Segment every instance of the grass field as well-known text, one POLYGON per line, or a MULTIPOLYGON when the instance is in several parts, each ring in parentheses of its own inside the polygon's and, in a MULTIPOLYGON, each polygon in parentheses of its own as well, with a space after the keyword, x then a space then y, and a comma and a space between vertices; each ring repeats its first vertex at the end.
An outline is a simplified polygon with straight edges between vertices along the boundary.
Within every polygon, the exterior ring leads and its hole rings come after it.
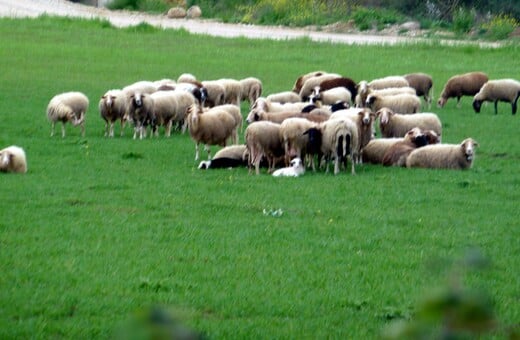
POLYGON ((502 339, 520 319, 520 249, 519 238, 520 158, 519 117, 511 116, 511 107, 500 103, 498 116, 488 104, 479 115, 471 111, 471 98, 464 98, 460 110, 450 100, 444 109, 433 108, 444 122, 444 142, 457 143, 470 135, 480 143, 473 169, 466 171, 413 170, 365 165, 358 167, 356 176, 308 172, 297 180, 248 175, 247 169, 198 171, 194 159, 194 145, 188 135, 175 134, 169 139, 132 140, 129 128, 124 137, 103 138, 103 123, 96 108, 99 97, 108 89, 119 88, 138 80, 174 78, 187 71, 202 79, 258 77, 264 82, 264 94, 290 89, 298 75, 320 69, 340 73, 358 80, 419 71, 433 75, 436 98, 448 78, 457 73, 483 69, 492 78, 520 78, 519 45, 495 49, 480 49, 474 46, 447 47, 436 44, 389 46, 345 46, 299 40, 279 42, 241 39, 221 39, 190 35, 184 31, 160 31, 144 25, 124 30, 114 29, 104 22, 46 18, 31 20, 0 19, 0 128, 0 147, 16 144, 26 149, 29 167, 27 175, 0 175, 0 270, 0 338, 109 338, 133 312, 157 304, 176 311, 185 324, 215 339, 240 338, 310 338, 375 339, 391 319, 412 319, 417 301, 434 287, 445 285, 452 263, 476 247, 492 263, 486 270, 465 272, 461 280, 470 288, 485 291, 490 296, 499 326, 490 336, 502 339), (85 138, 69 125, 66 138, 49 138, 50 128, 45 116, 46 105, 54 94, 72 90, 83 91, 90 99, 85 138), (263 214, 263 210, 282 209, 280 218, 263 214))

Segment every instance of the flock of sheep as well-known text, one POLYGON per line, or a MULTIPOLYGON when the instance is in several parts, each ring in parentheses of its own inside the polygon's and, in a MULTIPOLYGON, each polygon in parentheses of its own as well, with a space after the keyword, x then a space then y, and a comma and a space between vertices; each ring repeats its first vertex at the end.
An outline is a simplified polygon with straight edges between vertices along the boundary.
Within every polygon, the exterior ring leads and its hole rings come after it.
MULTIPOLYGON (((421 73, 387 77, 358 83, 339 74, 317 71, 298 76, 292 89, 262 97, 262 82, 253 76, 242 80, 226 79, 200 81, 190 74, 183 74, 176 80, 140 81, 120 89, 109 90, 99 99, 98 110, 105 123, 105 137, 114 137, 114 123, 120 122, 122 135, 126 123, 132 124, 134 129, 133 139, 144 138, 148 135, 157 136, 161 127, 168 138, 174 128, 184 133, 187 129, 195 145, 195 160, 199 160, 199 145, 203 143, 209 159, 200 163, 200 169, 245 166, 259 174, 261 166, 267 166, 268 172, 278 176, 299 176, 308 168, 315 170, 334 164, 334 174, 340 173, 350 159, 351 174, 355 174, 355 166, 364 162, 392 166, 463 169, 471 167, 474 157, 474 148, 479 145, 470 137, 458 144, 441 144, 442 124, 437 114, 421 112, 421 96, 430 108, 432 100, 431 91, 433 83, 431 76, 421 73), (250 110, 246 118, 247 126, 244 133, 245 144, 238 144, 243 128, 243 116, 240 109, 241 101, 249 101, 250 110), (224 147, 211 158, 210 145, 218 145, 224 147), (375 138, 377 120, 381 137, 375 138)), ((515 115, 520 91, 520 82, 512 79, 491 80, 481 71, 451 77, 445 84, 437 104, 441 108, 449 98, 457 98, 458 105, 462 96, 473 96, 473 109, 478 113, 484 101, 494 102, 496 114, 498 101, 509 102, 515 115)), ((61 131, 64 138, 66 122, 81 127, 81 134, 85 134, 85 116, 89 106, 89 99, 81 92, 67 92, 52 97, 47 108, 47 117, 51 124, 51 137, 55 132, 55 123, 62 122, 61 131)), ((0 151, 0 172, 27 172, 27 162, 22 147, 11 146, 0 151)))

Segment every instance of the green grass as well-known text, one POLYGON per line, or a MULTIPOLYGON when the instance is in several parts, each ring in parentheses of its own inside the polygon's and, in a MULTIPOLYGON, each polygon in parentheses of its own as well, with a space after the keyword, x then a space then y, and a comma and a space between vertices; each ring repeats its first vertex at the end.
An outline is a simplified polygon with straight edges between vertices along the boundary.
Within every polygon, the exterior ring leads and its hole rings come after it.
POLYGON ((0 272, 0 338, 110 338, 132 312, 156 303, 176 310, 186 324, 213 338, 376 338, 390 319, 412 317, 417 300, 429 289, 445 282, 448 261, 463 256, 468 248, 478 248, 493 264, 488 270, 463 276, 468 286, 488 290, 501 326, 511 326, 520 320, 518 287, 520 260, 518 216, 520 143, 517 117, 511 115, 509 106, 500 103, 498 116, 488 104, 479 115, 471 111, 471 98, 464 98, 460 110, 450 100, 444 109, 436 109, 445 126, 443 141, 457 143, 469 135, 481 143, 473 169, 466 171, 448 171, 391 169, 368 165, 358 167, 358 176, 309 173, 297 180, 248 175, 247 169, 197 171, 193 143, 187 135, 175 134, 169 139, 133 141, 129 129, 123 138, 105 139, 97 107, 98 98, 107 90, 145 79, 175 78, 186 71, 202 79, 258 77, 263 81, 265 94, 290 89, 298 75, 319 69, 340 73, 358 80, 418 71, 429 73, 434 77, 436 98, 446 80, 454 74, 475 70, 485 70, 491 78, 520 78, 519 46, 496 49, 440 46, 436 44, 389 46, 349 46, 310 42, 306 40, 276 42, 263 40, 223 39, 191 35, 184 31, 160 31, 142 25, 135 29, 116 30, 105 22, 47 18, 32 20, 0 19, 0 58, 4 66, 0 75, 0 146, 15 144, 25 148, 30 171, 24 176, 0 175, 0 272), (72 90, 83 91, 91 100, 84 139, 78 130, 67 125, 67 138, 49 138, 50 128, 45 116, 46 105, 54 94, 72 90), (264 216, 263 209, 283 209, 282 217, 264 216))

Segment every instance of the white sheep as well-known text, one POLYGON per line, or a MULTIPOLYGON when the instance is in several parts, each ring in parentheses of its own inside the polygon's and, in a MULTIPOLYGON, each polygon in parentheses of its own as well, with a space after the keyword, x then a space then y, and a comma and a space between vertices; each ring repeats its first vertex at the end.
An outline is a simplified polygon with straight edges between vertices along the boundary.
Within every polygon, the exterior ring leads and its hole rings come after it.
POLYGON ((366 107, 366 100, 369 93, 370 89, 366 80, 362 80, 357 84, 356 89, 357 93, 354 99, 354 103, 355 107, 361 108, 366 107))
POLYGON ((285 157, 286 165, 289 164, 289 160, 293 157, 297 157, 303 159, 305 158, 306 151, 306 147, 308 143, 308 135, 304 132, 318 125, 304 118, 288 118, 280 124, 281 137, 285 152, 285 157))
POLYGON ((409 168, 415 167, 424 168, 451 169, 466 169, 471 168, 475 157, 475 147, 480 146, 477 142, 471 138, 467 138, 459 144, 442 144, 428 145, 417 149, 411 152, 407 158, 406 165, 409 168))
POLYGON ((85 116, 89 106, 89 101, 86 95, 80 92, 66 92, 55 96, 51 99, 47 107, 47 117, 51 124, 51 137, 54 136, 56 122, 62 122, 62 137, 65 137, 65 123, 70 122, 75 126, 81 126, 81 135, 85 136, 85 125, 84 127, 85 116))
POLYGON ((513 79, 499 79, 497 80, 491 80, 485 83, 480 90, 474 97, 473 102, 473 107, 475 112, 479 113, 483 102, 487 101, 494 102, 495 115, 498 113, 497 106, 499 101, 507 102, 511 103, 513 116, 517 111, 517 102, 520 95, 520 82, 513 79))
POLYGON ((235 118, 225 110, 212 110, 211 112, 199 113, 198 107, 196 105, 192 105, 188 110, 188 115, 187 119, 190 136, 195 143, 195 160, 199 160, 199 144, 204 143, 204 147, 208 154, 208 159, 211 159, 211 154, 210 145, 214 145, 227 146, 227 140, 231 138, 235 128, 236 124, 235 118))
POLYGON ((327 73, 319 76, 313 77, 311 77, 304 82, 299 94, 303 101, 307 101, 309 96, 310 96, 316 87, 320 85, 323 81, 330 80, 338 78, 342 78, 342 76, 338 74, 331 73, 327 73))
POLYGON ((207 96, 204 106, 211 107, 221 105, 225 103, 226 90, 224 86, 219 82, 215 80, 208 80, 200 82, 207 91, 207 96))
POLYGON ((257 78, 253 77, 248 77, 240 80, 241 88, 241 101, 248 101, 251 107, 256 100, 256 99, 262 95, 263 86, 261 80, 257 78))
POLYGON ((299 76, 296 80, 293 86, 292 91, 298 94, 299 94, 303 85, 309 78, 314 77, 320 76, 324 74, 326 74, 329 72, 321 71, 313 71, 306 74, 299 76))
POLYGON ((242 94, 242 87, 240 81, 234 79, 227 78, 223 78, 216 81, 221 84, 225 88, 224 104, 229 104, 240 105, 241 98, 242 94))
POLYGON ((261 121, 250 124, 245 131, 245 137, 248 154, 248 162, 249 172, 251 173, 253 166, 257 175, 260 174, 259 167, 263 158, 267 159, 268 172, 272 172, 276 163, 276 159, 284 156, 284 150, 281 138, 281 129, 280 124, 273 123, 268 121, 261 121))
POLYGON ((123 87, 122 91, 126 93, 129 96, 133 93, 137 92, 146 94, 150 94, 154 92, 156 92, 158 87, 156 83, 151 81, 138 81, 136 82, 131 84, 124 87, 123 87))
POLYGON ((366 101, 367 106, 374 112, 376 112, 385 107, 397 112, 404 114, 409 113, 415 113, 420 112, 421 108, 421 102, 420 98, 415 95, 407 94, 401 94, 389 96, 383 96, 379 95, 369 94, 366 101))
POLYGON ((273 93, 267 96, 266 99, 267 100, 271 102, 276 102, 281 104, 290 103, 297 103, 302 101, 301 98, 298 93, 296 93, 292 91, 281 91, 283 92, 273 93))
POLYGON ((375 113, 379 119, 379 125, 382 137, 390 138, 393 137, 404 137, 407 132, 413 128, 417 127, 423 130, 433 130, 439 137, 442 136, 442 124, 438 116, 434 113, 419 113, 411 115, 399 114, 387 108, 384 108, 375 113))
POLYGON ((460 100, 462 96, 473 96, 477 94, 482 86, 488 81, 488 77, 485 73, 481 72, 472 72, 468 73, 452 76, 446 83, 442 91, 439 99, 437 103, 439 107, 443 107, 446 103, 449 98, 457 98, 457 107, 460 107, 460 100))
POLYGON ((98 105, 99 110, 102 118, 105 122, 105 130, 104 137, 114 137, 114 125, 115 121, 120 120, 121 128, 120 135, 123 136, 124 129, 125 123, 125 116, 127 109, 127 102, 126 97, 123 91, 118 89, 114 89, 106 92, 101 98, 98 105))
POLYGON ((239 142, 239 134, 242 130, 243 122, 243 118, 242 116, 240 107, 236 105, 232 104, 224 104, 222 105, 216 106, 207 110, 202 111, 204 112, 208 112, 214 110, 224 110, 230 114, 232 115, 235 120, 235 126, 234 131, 232 135, 232 140, 235 145, 239 142))
POLYGON ((420 97, 422 96, 429 107, 431 107, 432 97, 431 93, 433 86, 433 80, 431 76, 427 74, 423 73, 411 73, 403 76, 408 82, 410 87, 415 89, 416 95, 420 97))
POLYGON ((385 166, 406 166, 406 158, 415 148, 422 147, 428 144, 428 139, 425 133, 419 128, 415 127, 406 133, 402 141, 396 143, 386 150, 383 156, 382 163, 385 166))
POLYGON ((230 145, 223 148, 216 152, 214 156, 211 160, 203 161, 200 162, 198 169, 230 168, 243 166, 247 166, 247 161, 248 157, 247 148, 245 144, 239 145, 230 145))
POLYGON ((284 121, 289 118, 299 117, 303 117, 306 115, 299 111, 282 111, 266 112, 261 110, 253 109, 248 115, 246 119, 247 123, 250 124, 254 122, 261 121, 269 121, 280 124, 284 121))
POLYGON ((352 99, 352 95, 350 91, 344 87, 338 87, 332 88, 328 90, 322 91, 319 85, 314 90, 314 92, 310 95, 310 99, 311 103, 319 102, 323 105, 332 105, 338 102, 351 103, 352 99))
POLYGON ((0 172, 15 173, 27 173, 27 164, 25 151, 20 147, 13 145, 0 150, 0 172))
POLYGON ((275 171, 271 174, 275 177, 298 177, 304 174, 305 170, 305 168, 301 159, 297 157, 291 160, 290 163, 289 167, 282 168, 275 171))
POLYGON ((394 87, 408 87, 409 85, 408 81, 402 76, 388 76, 381 78, 375 79, 369 82, 368 85, 370 88, 375 90, 394 87))
POLYGON ((197 78, 194 75, 190 73, 184 73, 180 75, 177 80, 177 83, 195 83, 197 82, 197 78))
POLYGON ((398 138, 384 138, 372 139, 363 149, 362 159, 364 163, 378 164, 382 164, 384 156, 388 149, 389 149, 398 142, 401 142, 405 139, 402 137, 398 138))
POLYGON ((405 94, 416 95, 416 90, 413 88, 409 86, 404 86, 406 87, 394 87, 381 89, 377 90, 373 90, 369 88, 369 94, 374 94, 384 96, 389 96, 401 94, 405 94))

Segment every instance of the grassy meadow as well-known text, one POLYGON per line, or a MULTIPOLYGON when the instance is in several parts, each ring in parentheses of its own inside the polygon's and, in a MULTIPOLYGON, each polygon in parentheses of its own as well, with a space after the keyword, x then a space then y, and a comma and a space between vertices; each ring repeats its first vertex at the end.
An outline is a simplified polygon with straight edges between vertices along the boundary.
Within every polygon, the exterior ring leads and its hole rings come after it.
POLYGON ((190 72, 202 79, 259 77, 264 83, 264 94, 290 89, 298 76, 313 70, 327 70, 359 80, 420 71, 432 74, 436 99, 449 76, 480 69, 493 78, 520 78, 519 45, 487 50, 473 46, 445 47, 436 43, 393 46, 351 46, 312 42, 308 40, 278 41, 215 38, 191 35, 184 31, 158 30, 145 25, 117 30, 105 22, 42 17, 24 20, 0 19, 0 147, 13 144, 25 147, 29 170, 26 175, 0 175, 0 339, 70 339, 111 338, 132 313, 157 304, 173 311, 188 326, 213 339, 246 338, 364 339, 379 338, 382 329, 394 319, 413 319, 417 302, 435 287, 446 285, 453 265, 471 249, 477 249, 491 264, 483 271, 464 271, 460 279, 466 287, 489 294, 498 327, 489 337, 506 338, 509 329, 520 321, 520 209, 520 158, 519 117, 511 115, 511 106, 500 102, 498 116, 488 104, 479 115, 472 111, 470 98, 464 98, 460 110, 451 99, 443 109, 432 107, 444 123, 443 142, 457 143, 470 136, 480 143, 473 169, 466 171, 416 170, 365 165, 357 167, 357 176, 308 172, 299 179, 275 179, 265 173, 259 176, 249 175, 247 169, 200 171, 194 159, 194 145, 189 136, 176 133, 170 138, 133 140, 131 130, 110 140, 103 136, 104 125, 96 105, 105 90, 122 87, 138 80, 176 79, 181 73, 190 72), (67 138, 51 137, 45 111, 48 102, 55 94, 72 90, 83 91, 90 99, 85 138, 80 137, 80 130, 67 125, 67 138), (279 217, 263 213, 278 209, 284 212, 279 217))

